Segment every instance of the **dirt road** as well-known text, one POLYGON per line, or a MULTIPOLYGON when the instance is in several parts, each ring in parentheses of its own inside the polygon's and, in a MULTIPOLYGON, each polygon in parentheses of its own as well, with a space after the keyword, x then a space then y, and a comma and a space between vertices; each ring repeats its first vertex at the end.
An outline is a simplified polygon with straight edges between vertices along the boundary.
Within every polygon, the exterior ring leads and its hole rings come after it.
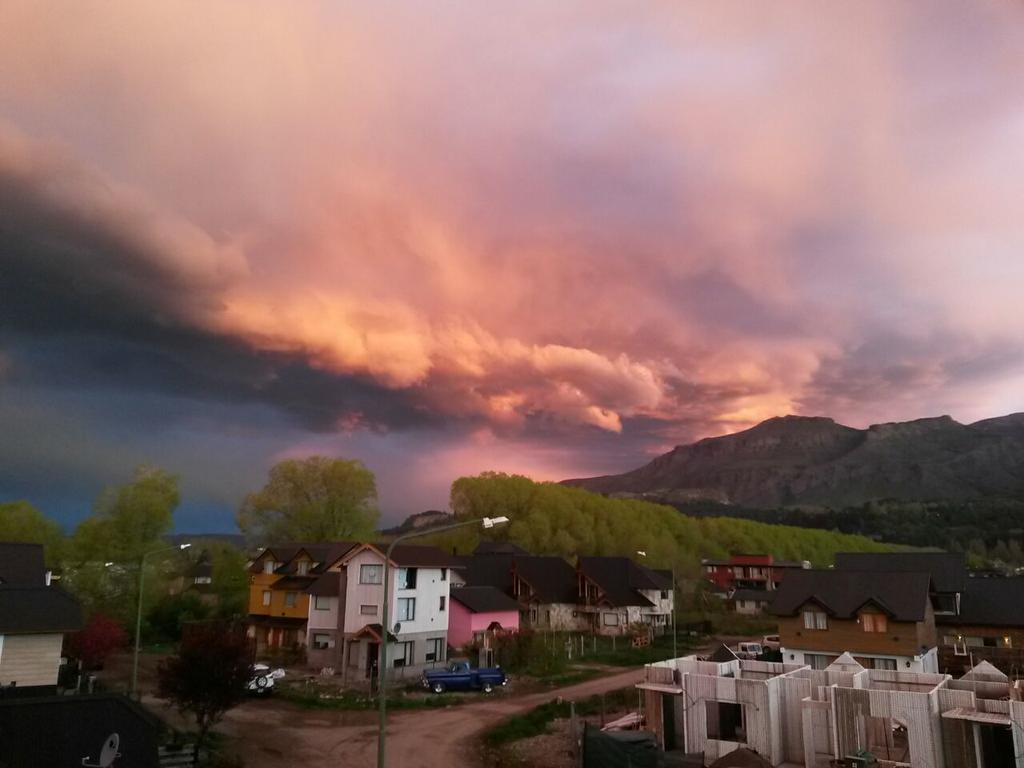
MULTIPOLYGON (((251 701, 230 712, 217 730, 230 737, 248 768, 266 768, 297 765, 343 765, 347 768, 370 768, 376 764, 377 722, 375 712, 344 712, 304 710, 281 700, 251 701)), ((389 715, 387 765, 391 768, 448 768, 472 764, 477 738, 483 730, 509 717, 557 697, 579 699, 633 685, 642 678, 642 669, 633 669, 569 687, 517 697, 481 695, 478 702, 437 710, 404 711, 389 715)))

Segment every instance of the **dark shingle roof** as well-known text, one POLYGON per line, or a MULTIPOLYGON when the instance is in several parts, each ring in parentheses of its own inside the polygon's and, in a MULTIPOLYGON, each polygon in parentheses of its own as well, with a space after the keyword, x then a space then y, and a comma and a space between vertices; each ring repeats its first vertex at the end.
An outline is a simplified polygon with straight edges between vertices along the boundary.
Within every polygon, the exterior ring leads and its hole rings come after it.
POLYGON ((68 593, 56 586, 6 587, 0 588, 0 634, 69 632, 80 629, 82 625, 81 609, 77 600, 68 593))
POLYGON ((514 558, 515 572, 533 588, 534 596, 542 603, 577 603, 579 590, 576 570, 563 559, 555 556, 532 556, 518 557, 514 558))
POLYGON ((962 591, 967 578, 964 555, 956 553, 934 552, 901 552, 897 553, 836 553, 836 570, 853 571, 906 572, 930 574, 936 591, 949 593, 962 591))
POLYGON ((641 589, 652 590, 662 590, 662 578, 650 570, 637 564, 627 557, 580 557, 579 562, 580 571, 589 579, 599 586, 605 598, 614 606, 640 606, 648 607, 654 604, 637 590, 641 589))
MULTIPOLYGON (((411 545, 398 544, 393 550, 392 559, 397 565, 405 567, 447 568, 457 567, 460 563, 451 555, 435 546, 411 545)), ((383 553, 387 551, 388 544, 376 544, 376 548, 383 553)))
POLYGON ((937 616, 937 622, 943 624, 951 624, 1001 626, 1011 626, 1018 627, 1024 625, 1024 577, 990 578, 968 579, 961 597, 959 616, 937 616))
POLYGON ((493 586, 468 586, 452 588, 450 592, 451 599, 457 601, 474 613, 497 612, 518 611, 519 607, 518 602, 493 586))
POLYGON ((464 568, 463 572, 467 585, 474 586, 481 585, 492 586, 508 594, 512 594, 513 581, 512 572, 515 558, 511 555, 492 555, 467 557, 463 559, 464 568))
POLYGON ((308 593, 315 596, 334 597, 340 595, 340 575, 336 572, 329 572, 322 575, 307 588, 308 593))
POLYGON ((315 576, 284 576, 276 581, 272 585, 272 589, 277 590, 305 590, 318 578, 315 576))
POLYGON ((0 584, 11 586, 43 586, 45 582, 45 568, 42 544, 0 542, 0 584))
POLYGON ((924 619, 932 583, 930 575, 925 573, 828 570, 797 570, 788 575, 779 588, 770 606, 771 614, 795 616, 808 601, 816 602, 837 618, 853 618, 859 609, 871 601, 897 621, 920 621, 924 619))

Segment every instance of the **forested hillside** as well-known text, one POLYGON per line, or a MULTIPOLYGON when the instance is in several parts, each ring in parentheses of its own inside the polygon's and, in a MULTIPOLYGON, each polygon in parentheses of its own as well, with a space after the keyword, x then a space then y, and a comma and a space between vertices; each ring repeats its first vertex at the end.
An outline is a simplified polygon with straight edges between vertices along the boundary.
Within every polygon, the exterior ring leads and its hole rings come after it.
MULTIPOLYGON (((577 555, 632 555, 639 549, 647 552, 653 566, 666 567, 675 562, 681 573, 697 574, 701 557, 723 557, 732 552, 766 552, 785 559, 808 560, 817 565, 829 565, 838 551, 886 551, 894 547, 864 537, 729 518, 685 516, 672 507, 639 500, 610 498, 578 488, 552 483, 539 483, 522 476, 488 473, 459 479, 452 484, 451 509, 460 518, 507 515, 512 523, 487 533, 488 538, 507 539, 536 554, 556 554, 571 558, 577 555)), ((469 552, 481 538, 481 530, 465 529, 438 542, 457 547, 462 552, 469 552)))

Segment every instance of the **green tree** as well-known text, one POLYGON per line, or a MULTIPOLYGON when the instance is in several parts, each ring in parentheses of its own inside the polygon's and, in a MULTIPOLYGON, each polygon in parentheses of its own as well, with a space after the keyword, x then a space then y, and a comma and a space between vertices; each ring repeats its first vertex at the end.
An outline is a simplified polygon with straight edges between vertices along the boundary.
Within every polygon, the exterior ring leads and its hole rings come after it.
MULTIPOLYGON (((65 564, 66 584, 82 601, 87 613, 103 610, 127 626, 132 624, 138 593, 138 572, 143 554, 166 546, 162 538, 171 529, 174 511, 180 500, 177 478, 155 467, 138 467, 130 483, 106 489, 97 500, 93 514, 78 525, 72 538, 65 564)), ((155 572, 147 573, 146 603, 150 604, 166 591, 166 578, 171 574, 162 572, 162 562, 149 560, 147 566, 156 566, 155 572)))
POLYGON ((368 538, 374 534, 379 516, 375 475, 359 461, 314 456, 305 459, 281 461, 270 470, 268 482, 261 490, 246 497, 237 515, 238 526, 253 543, 264 544, 285 541, 308 541, 313 542, 368 538))
POLYGON ((64 537, 61 528, 56 522, 45 517, 40 511, 27 501, 0 502, 0 541, 35 543, 43 545, 47 563, 53 565, 59 562, 62 556, 64 547, 64 537))
POLYGON ((173 521, 173 514, 180 501, 178 478, 156 467, 142 466, 137 469, 131 482, 105 490, 98 500, 91 516, 80 523, 74 534, 73 545, 75 558, 79 561, 112 561, 116 563, 138 563, 146 552, 159 547, 163 536, 170 531, 173 521))

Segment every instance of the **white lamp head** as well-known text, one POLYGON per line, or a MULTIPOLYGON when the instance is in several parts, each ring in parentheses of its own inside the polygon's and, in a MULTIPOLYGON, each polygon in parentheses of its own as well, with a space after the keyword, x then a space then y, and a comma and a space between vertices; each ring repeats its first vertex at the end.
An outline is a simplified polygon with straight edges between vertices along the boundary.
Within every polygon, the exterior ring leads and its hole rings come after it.
POLYGON ((482 523, 483 521, 483 527, 488 529, 493 527, 497 525, 503 524, 509 522, 509 518, 505 516, 501 516, 493 518, 484 517, 482 523))
POLYGON ((192 546, 191 543, 184 543, 179 545, 179 550, 184 550, 192 546))

